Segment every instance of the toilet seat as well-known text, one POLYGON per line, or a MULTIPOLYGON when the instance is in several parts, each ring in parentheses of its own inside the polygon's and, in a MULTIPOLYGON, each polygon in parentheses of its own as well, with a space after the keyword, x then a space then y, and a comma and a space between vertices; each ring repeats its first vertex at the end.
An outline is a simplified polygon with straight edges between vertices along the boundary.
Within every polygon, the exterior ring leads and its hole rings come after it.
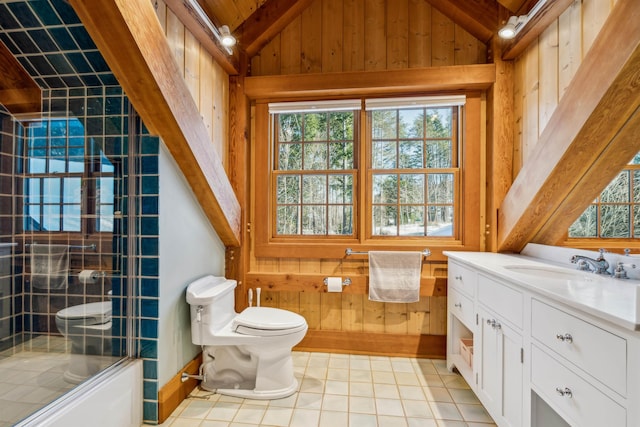
POLYGON ((275 336, 286 335, 296 333, 307 328, 307 324, 305 318, 295 313, 285 310, 267 307, 249 307, 236 316, 233 321, 232 330, 239 334, 259 336, 275 336))
POLYGON ((77 305, 68 307, 57 312, 56 318, 70 325, 98 325, 107 323, 111 320, 112 310, 112 305, 111 301, 104 301, 102 302, 97 302, 77 305))

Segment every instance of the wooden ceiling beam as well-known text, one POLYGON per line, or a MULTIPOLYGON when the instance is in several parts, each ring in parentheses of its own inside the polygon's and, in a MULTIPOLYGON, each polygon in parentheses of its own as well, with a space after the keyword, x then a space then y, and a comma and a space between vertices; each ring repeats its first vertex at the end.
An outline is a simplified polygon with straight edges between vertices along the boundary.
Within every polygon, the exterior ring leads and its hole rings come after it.
POLYGON ((41 111, 41 89, 35 82, 5 45, 0 41, 0 74, 0 102, 11 114, 32 113, 41 111))
POLYGON ((466 65, 378 71, 359 71, 351 72, 302 74, 279 76, 266 76, 246 77, 245 82, 245 92, 249 98, 256 100, 269 100, 308 97, 328 97, 376 95, 412 92, 479 90, 486 90, 494 83, 496 77, 494 64, 479 64, 477 65, 466 65))
POLYGON ((279 33, 308 7, 315 0, 269 0, 260 7, 241 24, 234 32, 240 46, 246 53, 249 59, 254 56, 274 37, 279 33))
POLYGON ((498 8, 497 3, 493 0, 427 0, 428 3, 479 40, 486 44, 497 32, 498 26, 498 8))
POLYGON ((69 0, 78 15, 127 95, 150 131, 162 138, 190 185, 204 212, 223 243, 228 246, 238 246, 240 241, 241 210, 221 161, 216 152, 197 107, 179 70, 151 2, 123 0, 69 0))
MULTIPOLYGON (((200 43, 204 48, 229 75, 237 75, 240 69, 238 49, 234 47, 234 53, 230 55, 217 39, 210 29, 187 1, 183 0, 165 0, 165 3, 178 18, 200 43)), ((213 26, 218 24, 212 21, 213 26)))
POLYGON ((507 194, 499 210, 498 233, 499 250, 519 252, 528 242, 555 244, 565 235, 567 228, 640 149, 637 133, 640 126, 640 30, 640 3, 636 0, 618 0, 595 42, 588 52, 525 164, 507 194))
POLYGON ((573 0, 549 0, 531 20, 520 31, 515 38, 504 42, 502 60, 512 60, 516 58, 543 32, 575 1, 573 0))

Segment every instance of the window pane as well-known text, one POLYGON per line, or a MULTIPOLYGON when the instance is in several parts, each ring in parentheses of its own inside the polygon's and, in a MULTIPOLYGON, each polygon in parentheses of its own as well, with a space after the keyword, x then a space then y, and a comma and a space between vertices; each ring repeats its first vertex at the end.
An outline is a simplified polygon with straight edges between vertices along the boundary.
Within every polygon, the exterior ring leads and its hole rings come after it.
POLYGON ((61 191, 60 186, 61 182, 60 178, 43 178, 43 203, 61 203, 60 196, 61 196, 60 191, 61 191))
POLYGON ((41 231, 40 205, 24 205, 24 227, 25 231, 41 231))
POLYGON ((295 235, 300 233, 299 212, 299 206, 281 206, 277 208, 276 221, 277 234, 282 235, 295 235))
POLYGON ((452 153, 451 140, 437 140, 427 142, 427 168, 448 168, 452 167, 452 153))
POLYGON ((329 223, 328 230, 328 235, 348 235, 352 234, 352 226, 353 220, 352 216, 353 210, 351 206, 340 205, 342 206, 328 206, 328 219, 329 223))
POLYGON ((46 167, 47 163, 46 158, 46 150, 42 150, 38 149, 39 150, 29 150, 28 169, 28 173, 46 173, 46 167))
POLYGON ((622 171, 602 192, 600 198, 602 203, 627 203, 630 201, 629 186, 629 171, 622 171))
POLYGON ((636 203, 640 203, 640 170, 636 170, 635 172, 634 170, 633 195, 633 201, 636 203))
POLYGON ((63 194, 63 203, 81 203, 81 187, 82 185, 81 178, 63 178, 63 185, 64 189, 63 194))
POLYGON ((640 238, 640 206, 634 206, 634 238, 640 238))
POLYGON ((628 205, 624 206, 608 205, 601 205, 601 213, 602 217, 601 224, 601 232, 600 237, 607 238, 626 238, 630 237, 630 208, 628 205))
POLYGON ((114 217, 113 216, 114 206, 111 204, 105 204, 100 206, 99 213, 99 217, 97 221, 97 225, 98 231, 105 232, 112 232, 113 230, 114 217))
POLYGON ((49 231, 60 231, 60 205, 43 205, 43 220, 42 229, 49 231))
POLYGON ((399 136, 401 138, 422 138, 424 135, 424 109, 420 108, 421 109, 415 109, 399 110, 399 129, 400 127, 399 136))
POLYGON ((277 179, 277 204, 295 204, 300 203, 300 175, 293 175, 291 176, 279 176, 277 179))
POLYGON ((430 206, 428 209, 428 217, 427 234, 430 236, 453 236, 453 206, 430 206))
POLYGON ((353 177, 350 175, 329 175, 329 198, 328 202, 331 204, 351 204, 353 195, 353 177))
POLYGON ((394 204, 398 201, 397 186, 397 175, 393 174, 373 174, 372 193, 373 204, 394 204))
POLYGON ((319 203, 326 203, 327 199, 327 187, 326 189, 327 181, 327 177, 324 175, 308 175, 303 177, 303 189, 302 202, 306 204, 319 203))
POLYGON ((397 236, 397 206, 373 206, 372 227, 372 234, 378 236, 397 236))
POLYGON ((399 168, 423 168, 423 141, 400 141, 399 150, 399 168))
POLYGON ((347 142, 343 143, 329 143, 329 168, 333 170, 353 169, 353 142, 347 142))
POLYGON ((25 197, 25 203, 40 203, 40 186, 41 178, 27 178, 24 185, 25 197))
MULTIPOLYGON (((64 154, 60 155, 53 154, 53 149, 52 154, 48 159, 49 167, 49 173, 64 173, 66 170, 66 159, 64 156, 64 154)), ((60 150, 55 150, 58 151, 60 150)))
POLYGON ((324 170, 328 169, 328 162, 327 164, 328 156, 328 147, 326 143, 305 143, 304 148, 304 170, 324 170))
POLYGON ((328 140, 327 133, 327 113, 304 113, 304 141, 324 141, 328 140))
POLYGON ((593 238, 597 237, 597 226, 598 222, 597 207, 596 205, 592 205, 587 208, 573 224, 569 227, 568 236, 574 238, 593 238))
POLYGON ((397 135, 396 110, 376 110, 372 112, 372 139, 376 140, 379 139, 396 139, 397 135))
POLYGON ((68 161, 69 171, 71 173, 80 173, 84 172, 84 155, 82 155, 78 157, 70 157, 68 161))
POLYGON ((452 204, 454 199, 454 179, 453 174, 428 174, 428 203, 433 204, 435 203, 440 204, 452 204))
POLYGON ((63 205, 63 220, 62 218, 63 226, 63 231, 81 231, 81 208, 79 204, 75 204, 73 205, 63 205))
POLYGON ((337 140, 342 141, 351 141, 354 137, 354 112, 334 112, 329 114, 330 126, 329 130, 330 132, 330 140, 335 141, 337 140))
POLYGON ((424 174, 400 174, 400 203, 405 204, 423 204, 424 202, 425 187, 424 180, 424 174))
POLYGON ((113 204, 114 200, 114 177, 100 177, 97 181, 98 188, 97 189, 97 193, 98 199, 100 204, 113 204))
POLYGON ((425 236, 424 217, 424 206, 400 206, 400 215, 399 236, 425 236))
POLYGON ((279 122, 279 141, 285 142, 290 141, 301 141, 302 131, 302 114, 278 114, 279 122))
POLYGON ((279 145, 278 169, 283 170, 302 170, 302 144, 298 143, 288 143, 279 145))
POLYGON ((453 108, 449 107, 445 108, 426 109, 426 114, 427 118, 426 123, 427 133, 427 137, 430 138, 451 137, 452 133, 452 116, 453 108))
POLYGON ((303 206, 302 215, 302 235, 323 235, 327 234, 326 219, 326 206, 303 206))
POLYGON ((396 167, 396 141, 374 141, 372 145, 372 169, 391 169, 396 167))

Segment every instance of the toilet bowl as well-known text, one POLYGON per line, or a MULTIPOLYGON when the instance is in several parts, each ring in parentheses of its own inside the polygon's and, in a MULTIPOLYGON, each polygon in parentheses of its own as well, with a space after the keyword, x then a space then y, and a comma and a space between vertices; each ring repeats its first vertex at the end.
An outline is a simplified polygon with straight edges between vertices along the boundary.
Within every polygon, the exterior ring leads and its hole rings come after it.
POLYGON ((112 303, 107 301, 70 306, 56 313, 55 322, 59 331, 63 336, 71 341, 71 353, 68 368, 64 374, 64 378, 68 383, 78 384, 90 376, 98 372, 103 364, 101 358, 103 356, 111 356, 111 325, 112 303))
POLYGON ((234 311, 236 281, 214 276, 206 276, 190 284, 187 289, 186 300, 190 304, 192 343, 203 346, 202 388, 222 394, 237 397, 255 399, 276 399, 286 397, 296 392, 298 388, 298 382, 294 375, 291 349, 302 340, 308 328, 306 320, 298 314, 285 310, 266 307, 250 307, 239 313, 234 311))

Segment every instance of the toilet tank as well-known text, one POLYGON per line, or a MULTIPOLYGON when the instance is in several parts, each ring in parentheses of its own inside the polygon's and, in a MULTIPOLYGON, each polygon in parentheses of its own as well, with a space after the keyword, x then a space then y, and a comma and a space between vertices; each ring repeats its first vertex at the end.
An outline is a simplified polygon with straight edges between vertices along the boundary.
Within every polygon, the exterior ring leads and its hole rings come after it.
POLYGON ((213 335, 236 316, 234 291, 237 285, 237 281, 217 276, 208 275, 197 280, 188 285, 186 292, 186 300, 190 305, 192 336, 192 343, 199 345, 207 345, 207 338, 213 335))

